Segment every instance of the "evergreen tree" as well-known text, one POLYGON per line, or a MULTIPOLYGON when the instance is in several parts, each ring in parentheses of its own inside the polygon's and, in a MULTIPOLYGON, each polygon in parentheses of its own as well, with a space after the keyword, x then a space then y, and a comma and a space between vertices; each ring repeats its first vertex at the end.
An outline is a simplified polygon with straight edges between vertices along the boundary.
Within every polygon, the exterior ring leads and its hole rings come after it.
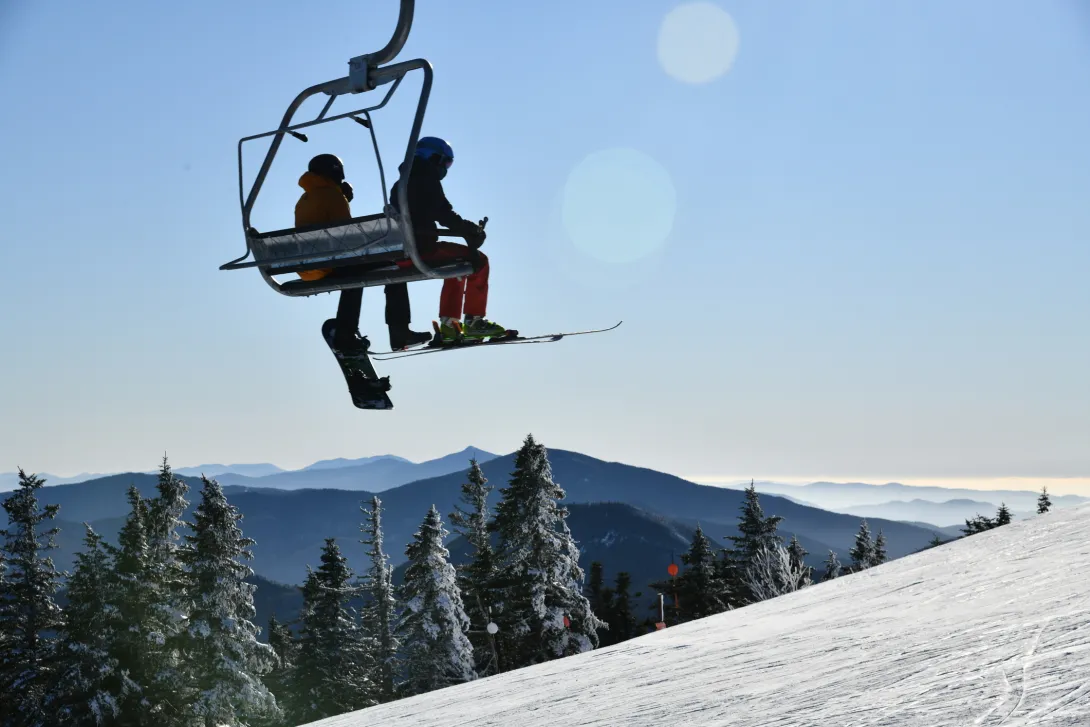
POLYGON ((786 547, 773 541, 766 541, 746 566, 744 583, 754 602, 766 600, 795 591, 810 584, 805 565, 795 561, 786 547))
POLYGON ((189 627, 182 641, 184 656, 194 692, 188 705, 190 713, 209 727, 245 725, 253 720, 274 716, 278 710, 275 699, 262 682, 261 676, 273 668, 275 657, 271 647, 256 640, 259 630, 251 621, 255 614, 253 598, 255 587, 244 580, 254 573, 243 561, 251 559, 253 540, 245 537, 239 525, 243 517, 236 508, 228 503, 218 482, 202 477, 201 500, 195 511, 191 535, 184 536, 186 544, 178 556, 186 568, 185 590, 189 603, 189 627))
POLYGON ((289 702, 291 689, 290 674, 296 659, 297 645, 288 626, 277 620, 274 613, 270 618, 268 626, 268 643, 275 655, 275 666, 264 678, 264 683, 273 694, 282 710, 280 715, 266 719, 264 723, 271 726, 281 724, 287 710, 286 706, 289 702))
POLYGON ((181 558, 182 542, 179 530, 187 524, 181 519, 188 505, 185 496, 189 489, 186 483, 174 475, 164 455, 158 475, 155 498, 145 499, 142 511, 145 546, 142 582, 139 587, 145 594, 148 619, 147 631, 157 643, 155 664, 152 672, 145 674, 144 693, 150 703, 169 706, 167 714, 173 714, 183 722, 186 718, 179 708, 179 685, 192 683, 194 676, 186 673, 186 662, 181 658, 180 650, 187 638, 185 631, 189 622, 189 603, 186 592, 187 578, 181 558))
POLYGON ((1037 514, 1043 514, 1048 512, 1051 507, 1051 501, 1047 491, 1047 486, 1043 486, 1037 501, 1037 514))
POLYGON ((1010 509, 1002 502, 997 514, 994 525, 999 526, 1010 524, 1012 520, 1012 515, 1010 509))
POLYGON ((443 541, 447 533, 436 508, 432 506, 420 528, 406 550, 408 561, 400 594, 404 608, 397 628, 405 643, 405 690, 408 695, 419 694, 475 679, 473 651, 466 633, 470 625, 464 610, 454 567, 450 563, 443 541))
POLYGON ((812 585, 812 569, 805 564, 805 556, 809 554, 803 547, 794 534, 793 535, 787 549, 791 559, 791 565, 792 571, 800 573, 800 578, 796 588, 801 588, 812 585))
POLYGON ((466 482, 462 484, 460 502, 449 517, 453 530, 466 539, 472 549, 470 561, 458 569, 458 581, 467 615, 471 624, 469 635, 477 662, 477 673, 482 676, 501 671, 497 641, 487 630, 487 626, 492 620, 492 610, 496 602, 497 579, 495 555, 490 538, 488 496, 493 488, 489 485, 476 459, 472 459, 466 482))
POLYGON ((822 582, 834 579, 840 576, 841 566, 835 551, 829 549, 829 555, 825 562, 825 570, 822 578, 822 582))
POLYGON ((392 579, 392 569, 383 550, 383 537, 381 521, 381 502, 377 496, 373 496, 370 509, 361 507, 366 519, 361 529, 366 535, 361 542, 369 547, 370 568, 361 583, 361 590, 368 598, 362 614, 362 631, 370 641, 373 655, 374 669, 371 679, 376 689, 376 697, 381 703, 395 699, 394 680, 397 669, 397 656, 399 644, 395 634, 396 620, 396 604, 392 579))
MULTIPOLYGON (((590 572, 585 589, 585 593, 592 612, 608 620, 608 615, 612 607, 613 591, 609 587, 605 586, 603 566, 601 562, 595 561, 590 564, 590 572)), ((599 645, 603 646, 608 643, 612 643, 610 639, 609 628, 603 627, 597 631, 599 645)))
POLYGON ((720 573, 710 541, 698 524, 688 551, 680 556, 682 561, 687 567, 678 578, 678 591, 680 616, 682 620, 687 621, 702 618, 728 610, 728 592, 726 586, 720 579, 720 573))
POLYGON ((603 645, 619 643, 634 637, 638 632, 638 625, 632 606, 630 590, 631 584, 631 575, 626 572, 618 572, 605 615, 609 623, 608 636, 608 643, 603 645))
POLYGON ((184 718, 184 710, 174 693, 159 688, 159 675, 169 668, 166 646, 166 627, 163 610, 158 601, 158 592, 148 576, 149 566, 147 535, 147 503, 133 485, 127 491, 130 511, 117 537, 118 547, 106 546, 111 556, 112 576, 109 580, 110 591, 107 600, 117 608, 118 622, 124 626, 114 634, 112 653, 120 668, 133 681, 136 690, 120 706, 120 723, 128 725, 163 723, 171 724, 184 718))
MULTIPOLYGON (((9 584, 7 578, 7 571, 6 558, 2 546, 0 546, 0 669, 2 669, 8 654, 8 647, 10 640, 7 629, 11 624, 7 616, 7 606, 9 595, 9 584)), ((4 700, 1 695, 0 700, 4 700)))
POLYGON ((0 595, 0 633, 6 635, 4 649, 0 656, 0 725, 37 725, 47 723, 45 712, 46 691, 56 672, 56 631, 63 626, 63 616, 54 598, 58 589, 60 576, 48 554, 56 547, 54 538, 59 530, 46 524, 55 519, 59 505, 39 506, 37 492, 44 484, 44 480, 34 475, 28 475, 20 468, 18 472, 18 488, 2 503, 8 517, 8 528, 0 530, 8 575, 0 595))
POLYGON ((117 620, 117 608, 109 600, 111 592, 111 561, 102 539, 88 524, 86 528, 83 552, 77 553, 74 573, 68 581, 68 605, 65 611, 65 623, 59 635, 61 645, 60 672, 51 692, 49 710, 53 723, 60 725, 101 725, 116 724, 121 715, 121 705, 140 689, 121 669, 117 660, 113 655, 115 634, 125 626, 117 620))
POLYGON ((881 565, 887 561, 886 539, 882 530, 880 529, 874 543, 870 565, 873 566, 881 565))
POLYGON ((749 565, 760 552, 774 545, 782 545, 782 539, 777 533, 778 526, 783 518, 779 516, 765 516, 753 480, 745 490, 738 527, 739 535, 726 536, 734 545, 724 552, 724 561, 720 568, 720 576, 726 582, 728 591, 731 595, 730 606, 740 606, 758 600, 747 589, 749 565))
POLYGON ((578 550, 566 522, 567 510, 559 504, 565 493, 553 480, 545 449, 531 437, 527 437, 516 456, 515 469, 498 505, 493 527, 499 536, 497 561, 504 598, 497 609, 505 645, 503 652, 506 668, 513 668, 590 650, 597 646, 597 631, 603 624, 593 612, 581 590, 584 574, 578 564, 578 550))
POLYGON ((978 515, 972 519, 966 519, 966 527, 961 530, 966 535, 976 534, 994 528, 997 524, 995 520, 982 515, 978 515))
POLYGON ((872 565, 874 557, 875 545, 871 537, 867 521, 864 519, 861 523, 860 528, 856 536, 854 545, 849 552, 850 557, 852 558, 854 571, 866 569, 872 565))
POLYGON ((586 587, 586 595, 592 609, 595 613, 605 613, 606 609, 606 605, 605 597, 608 591, 604 584, 603 564, 599 561, 593 561, 590 565, 590 572, 586 587))
POLYGON ((321 554, 321 564, 317 571, 309 570, 303 589, 303 604, 296 660, 290 672, 291 692, 289 696, 289 712, 292 724, 302 724, 371 706, 377 703, 369 676, 372 664, 350 602, 358 593, 352 585, 353 575, 334 538, 327 538, 321 554))

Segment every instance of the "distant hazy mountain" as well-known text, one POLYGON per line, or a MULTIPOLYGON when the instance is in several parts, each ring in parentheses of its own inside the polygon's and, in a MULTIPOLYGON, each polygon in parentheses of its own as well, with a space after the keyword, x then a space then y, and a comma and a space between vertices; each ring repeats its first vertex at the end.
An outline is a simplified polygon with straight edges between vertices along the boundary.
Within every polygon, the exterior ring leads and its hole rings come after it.
MULTIPOLYGON (((817 482, 805 485, 793 485, 771 482, 754 482, 758 492, 788 496, 811 503, 820 508, 842 512, 854 507, 882 505, 890 502, 922 500, 938 503, 961 499, 988 504, 990 510, 996 510, 1003 501, 1014 511, 1035 513, 1038 492, 1022 490, 978 490, 955 488, 911 486, 898 483, 881 484, 817 482)), ((1054 508, 1059 509, 1090 501, 1090 498, 1073 495, 1060 495, 1049 493, 1054 508)), ((733 489, 741 489, 746 485, 729 485, 733 489)))
POLYGON ((469 447, 460 452, 420 463, 415 463, 399 457, 385 456, 366 458, 363 464, 340 466, 333 465, 339 460, 331 460, 303 470, 284 472, 262 477, 247 477, 231 473, 217 476, 217 480, 223 485, 233 485, 249 487, 285 489, 332 489, 380 492, 410 482, 467 470, 470 459, 475 457, 481 463, 494 459, 496 455, 474 447, 469 447))
MULTIPOLYGON (((103 474, 84 473, 71 477, 60 477, 48 473, 40 472, 36 473, 30 470, 26 470, 27 475, 34 474, 46 481, 47 485, 58 485, 67 484, 104 477, 109 475, 103 474)), ((12 472, 10 473, 0 473, 0 491, 9 491, 15 489, 18 485, 18 472, 12 472)))
MULTIPOLYGON (((965 499, 955 499, 939 503, 926 500, 917 499, 908 502, 900 501, 889 502, 876 505, 865 505, 841 509, 840 512, 866 518, 882 518, 899 520, 909 522, 922 522, 941 527, 964 525, 965 519, 971 519, 977 515, 994 516, 998 507, 989 502, 965 499)), ((1026 514, 1015 511, 1015 516, 1026 514)))
POLYGON ((258 463, 254 464, 208 464, 191 467, 174 468, 174 472, 179 475, 192 476, 198 477, 202 475, 209 477, 218 477, 226 473, 233 473, 250 477, 260 477, 285 472, 280 467, 269 463, 258 463))
POLYGON ((404 463, 411 463, 411 461, 394 455, 378 455, 380 456, 365 457, 353 459, 339 458, 318 461, 302 469, 308 471, 326 469, 334 469, 353 466, 363 465, 382 460, 395 460, 404 463))
MULTIPOLYGON (((264 577, 284 583, 301 583, 308 565, 317 566, 320 549, 325 537, 337 537, 347 557, 358 563, 364 555, 360 530, 360 503, 370 498, 369 492, 332 489, 295 490, 226 487, 228 497, 244 516, 242 526, 246 535, 255 539, 253 569, 264 577)), ((735 533, 743 494, 733 489, 698 485, 664 473, 601 460, 562 450, 552 450, 549 455, 556 481, 567 491, 566 503, 620 502, 671 520, 702 525, 709 537, 719 540, 735 533)), ((461 453, 462 462, 454 473, 413 482, 383 492, 385 540, 394 565, 404 561, 404 548, 433 503, 446 517, 456 503, 469 459, 461 453)), ((42 493, 43 502, 60 504, 60 518, 72 522, 90 521, 106 535, 116 531, 117 519, 126 515, 125 491, 131 482, 147 497, 155 494, 155 476, 130 473, 79 484, 46 488, 42 493)), ((821 559, 831 547, 845 559, 859 524, 859 518, 799 505, 780 497, 766 496, 761 499, 765 512, 782 516, 781 533, 796 533, 805 547, 821 559)), ((884 530, 890 557, 899 557, 923 548, 936 534, 932 530, 890 520, 872 519, 871 531, 884 530)), ((481 468, 496 488, 504 486, 513 468, 513 454, 486 461, 481 468)), ((187 478, 191 485, 191 510, 198 498, 199 480, 187 478)), ((259 483, 284 475, 253 479, 259 483)), ((493 506, 500 497, 494 491, 490 502, 493 506)), ((355 468, 328 470, 332 474, 355 468)), ((386 463, 374 462, 364 468, 386 463)))

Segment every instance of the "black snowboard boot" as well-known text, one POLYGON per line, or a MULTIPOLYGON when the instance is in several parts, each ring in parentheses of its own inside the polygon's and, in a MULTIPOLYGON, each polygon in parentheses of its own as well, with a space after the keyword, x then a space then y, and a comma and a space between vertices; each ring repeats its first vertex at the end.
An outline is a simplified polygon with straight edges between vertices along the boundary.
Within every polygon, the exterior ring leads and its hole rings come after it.
POLYGON ((428 343, 432 338, 431 334, 424 332, 417 332, 413 331, 407 326, 389 326, 389 337, 391 349, 395 351, 403 350, 411 346, 428 343))
POLYGON ((329 319, 323 325, 323 332, 339 360, 350 368, 356 368, 360 362, 366 360, 370 343, 368 339, 360 334, 357 329, 343 333, 337 330, 335 319, 329 319))

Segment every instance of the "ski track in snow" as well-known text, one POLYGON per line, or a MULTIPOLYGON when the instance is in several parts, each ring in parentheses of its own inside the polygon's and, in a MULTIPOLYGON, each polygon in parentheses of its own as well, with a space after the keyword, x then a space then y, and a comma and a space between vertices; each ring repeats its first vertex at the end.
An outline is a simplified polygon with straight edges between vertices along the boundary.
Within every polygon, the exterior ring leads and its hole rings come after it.
POLYGON ((1090 504, 1015 523, 777 599, 658 632, 607 648, 314 723, 323 727, 443 727, 672 725, 791 727, 997 727, 1090 727, 1090 504))

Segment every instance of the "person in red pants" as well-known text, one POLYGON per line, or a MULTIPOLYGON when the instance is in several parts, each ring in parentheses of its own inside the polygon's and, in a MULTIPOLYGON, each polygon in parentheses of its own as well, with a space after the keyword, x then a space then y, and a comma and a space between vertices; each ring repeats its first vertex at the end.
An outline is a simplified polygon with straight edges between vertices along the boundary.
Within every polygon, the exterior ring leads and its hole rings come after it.
MULTIPOLYGON (((482 226, 465 219, 456 213, 445 195, 442 182, 454 161, 454 152, 447 142, 437 137, 423 137, 418 140, 408 182, 407 193, 415 240, 422 258, 429 264, 441 264, 458 258, 473 260, 474 272, 467 277, 445 279, 440 299, 440 333, 444 342, 451 342, 463 336, 471 339, 504 336, 506 328, 486 319, 490 270, 487 257, 478 251, 486 237, 482 226), (464 237, 468 245, 442 241, 438 238, 439 224, 464 237)), ((391 189, 392 205, 398 209, 398 185, 404 181, 400 178, 391 189)))

